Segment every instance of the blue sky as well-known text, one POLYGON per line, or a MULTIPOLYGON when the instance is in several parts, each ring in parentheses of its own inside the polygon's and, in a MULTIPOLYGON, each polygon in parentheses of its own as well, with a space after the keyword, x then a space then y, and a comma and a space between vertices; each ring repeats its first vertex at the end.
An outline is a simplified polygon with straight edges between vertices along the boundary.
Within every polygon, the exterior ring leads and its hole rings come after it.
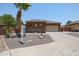
MULTIPOLYGON (((64 4, 56 3, 58 4, 54 3, 32 3, 30 8, 26 11, 23 11, 22 16, 22 20, 25 21, 33 19, 42 19, 46 20, 55 21, 61 22, 61 24, 65 24, 68 20, 73 20, 71 21, 79 20, 79 4, 74 3, 76 4, 73 4, 69 3, 71 4, 63 3, 64 4)), ((0 15, 6 14, 10 14, 14 16, 15 18, 17 13, 18 9, 13 5, 15 4, 6 3, 2 4, 4 3, 0 3, 0 15)))

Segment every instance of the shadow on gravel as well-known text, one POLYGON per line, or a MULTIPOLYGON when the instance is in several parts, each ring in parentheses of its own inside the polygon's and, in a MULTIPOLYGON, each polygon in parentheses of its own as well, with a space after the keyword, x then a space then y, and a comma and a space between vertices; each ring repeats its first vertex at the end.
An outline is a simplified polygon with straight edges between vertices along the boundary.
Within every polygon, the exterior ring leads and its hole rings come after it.
POLYGON ((23 39, 20 38, 12 38, 6 39, 7 44, 10 49, 15 49, 24 47, 28 47, 33 46, 46 44, 54 42, 54 41, 49 35, 45 35, 43 39, 40 39, 39 35, 26 35, 26 36, 23 40, 25 41, 23 41, 24 43, 25 44, 20 44, 23 43, 19 41, 23 39))

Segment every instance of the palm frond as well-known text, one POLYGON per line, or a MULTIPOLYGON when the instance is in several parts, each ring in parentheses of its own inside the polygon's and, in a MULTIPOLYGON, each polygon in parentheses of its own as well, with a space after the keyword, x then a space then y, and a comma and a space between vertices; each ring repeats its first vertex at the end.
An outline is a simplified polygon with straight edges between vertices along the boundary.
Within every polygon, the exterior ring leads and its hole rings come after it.
POLYGON ((28 3, 15 3, 15 6, 20 9, 25 10, 27 10, 31 5, 28 3))

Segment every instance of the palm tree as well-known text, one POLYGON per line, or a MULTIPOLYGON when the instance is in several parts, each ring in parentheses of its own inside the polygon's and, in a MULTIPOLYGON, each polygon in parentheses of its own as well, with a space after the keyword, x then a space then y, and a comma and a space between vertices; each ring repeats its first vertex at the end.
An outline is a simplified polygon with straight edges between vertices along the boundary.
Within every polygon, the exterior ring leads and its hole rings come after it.
POLYGON ((29 6, 30 7, 29 3, 15 3, 15 6, 19 9, 16 16, 17 25, 18 37, 21 37, 20 33, 21 29, 21 22, 22 10, 25 10, 23 11, 28 10, 29 6))

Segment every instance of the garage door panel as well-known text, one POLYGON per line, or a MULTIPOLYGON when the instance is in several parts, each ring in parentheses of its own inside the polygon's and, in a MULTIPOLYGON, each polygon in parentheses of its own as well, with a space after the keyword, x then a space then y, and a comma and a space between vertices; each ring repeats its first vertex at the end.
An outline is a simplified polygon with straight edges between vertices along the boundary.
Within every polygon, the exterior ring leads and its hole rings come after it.
POLYGON ((58 32, 58 26, 46 26, 46 31, 49 32, 58 32))

